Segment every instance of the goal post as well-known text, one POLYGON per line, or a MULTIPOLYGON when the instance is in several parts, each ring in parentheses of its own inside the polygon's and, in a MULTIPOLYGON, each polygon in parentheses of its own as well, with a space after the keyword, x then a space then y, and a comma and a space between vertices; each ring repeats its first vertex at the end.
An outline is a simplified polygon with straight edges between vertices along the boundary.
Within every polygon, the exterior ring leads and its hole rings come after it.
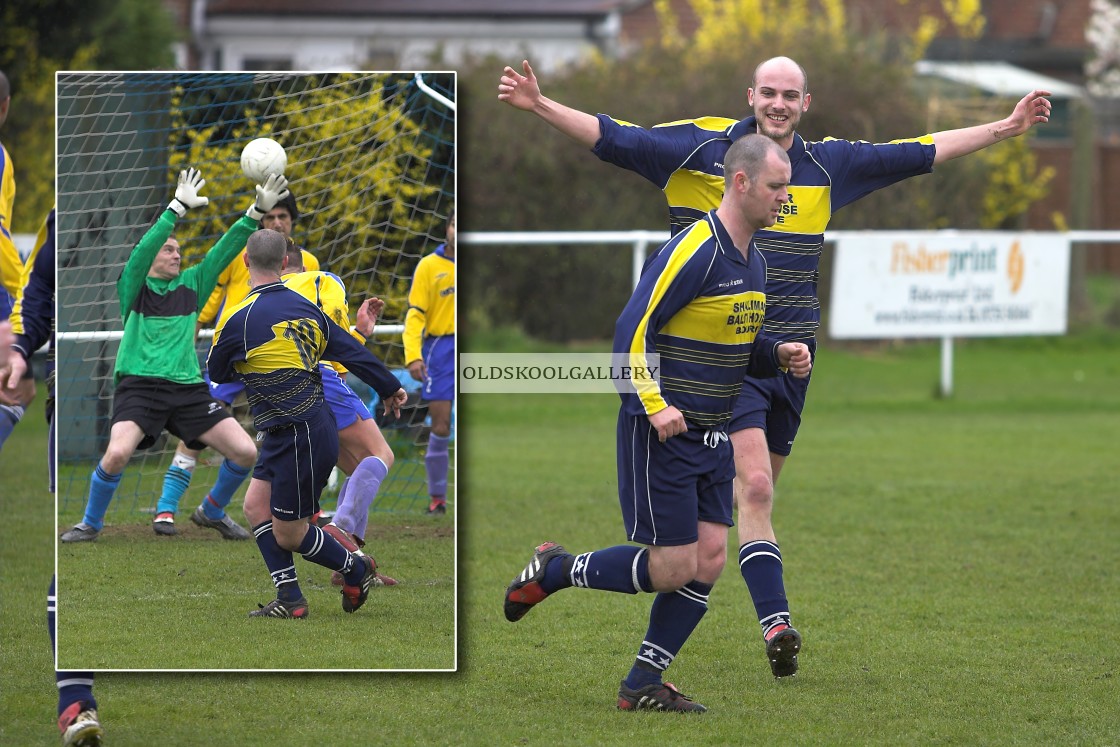
MULTIPOLYGON (((455 152, 454 72, 435 72, 415 73, 104 73, 62 72, 57 75, 57 299, 58 495, 60 522, 79 519, 86 499, 90 474, 107 446, 112 405, 113 369, 122 327, 116 282, 133 247, 170 201, 180 169, 198 168, 206 180, 207 207, 189 211, 175 226, 185 267, 195 264, 255 198, 254 184, 240 172, 240 150, 252 138, 267 136, 280 141, 288 155, 287 176, 300 213, 292 237, 346 283, 352 318, 363 299, 376 295, 387 303, 369 347, 406 381, 400 332, 407 309, 407 293, 417 261, 443 241, 454 208, 455 152)), ((423 422, 383 429, 397 458, 374 504, 377 511, 421 512, 428 506, 423 450, 427 438, 423 422)), ((168 434, 151 449, 137 452, 125 471, 107 518, 119 523, 147 520, 158 499, 162 478, 178 440, 168 434)), ((205 451, 182 507, 197 505, 216 477, 221 456, 205 451)), ((211 337, 204 329, 196 343, 203 366, 211 337)))

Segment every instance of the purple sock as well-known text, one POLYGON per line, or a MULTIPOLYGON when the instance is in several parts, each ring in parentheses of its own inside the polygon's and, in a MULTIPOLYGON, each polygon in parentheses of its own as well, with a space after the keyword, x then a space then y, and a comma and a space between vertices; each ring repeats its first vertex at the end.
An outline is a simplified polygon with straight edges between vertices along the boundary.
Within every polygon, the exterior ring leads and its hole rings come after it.
POLYGON ((386 464, 377 456, 369 456, 361 462, 347 481, 345 488, 345 501, 340 497, 339 505, 333 521, 337 526, 359 537, 364 538, 368 519, 369 510, 388 471, 386 464))
POLYGON ((425 460, 428 482, 428 491, 430 496, 446 496, 447 490, 449 463, 449 457, 448 448, 450 440, 450 436, 438 436, 433 433, 429 437, 428 447, 425 460))

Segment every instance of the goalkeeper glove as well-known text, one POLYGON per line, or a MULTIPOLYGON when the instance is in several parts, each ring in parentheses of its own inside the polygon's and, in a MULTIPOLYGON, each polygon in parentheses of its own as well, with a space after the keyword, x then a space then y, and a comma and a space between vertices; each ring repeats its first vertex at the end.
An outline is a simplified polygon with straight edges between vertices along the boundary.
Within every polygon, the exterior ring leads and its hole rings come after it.
POLYGON ((256 202, 250 206, 246 213, 247 216, 259 222, 278 202, 288 196, 287 180, 282 174, 270 174, 263 184, 256 185, 256 202))
POLYGON ((173 198, 167 207, 176 213, 180 218, 184 216, 188 209, 204 206, 208 204, 208 198, 197 193, 206 183, 198 170, 191 168, 179 172, 178 183, 173 198))

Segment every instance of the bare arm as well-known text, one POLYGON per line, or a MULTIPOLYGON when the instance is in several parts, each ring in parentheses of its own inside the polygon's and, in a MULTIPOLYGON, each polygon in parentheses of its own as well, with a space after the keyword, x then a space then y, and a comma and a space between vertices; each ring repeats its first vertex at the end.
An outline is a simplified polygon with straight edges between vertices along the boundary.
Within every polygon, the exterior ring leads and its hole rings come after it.
POLYGON ((1019 101, 1010 116, 1004 119, 981 125, 934 133, 933 138, 936 148, 934 165, 983 149, 1003 140, 1023 134, 1036 124, 1047 122, 1051 111, 1051 102, 1044 97, 1051 95, 1049 91, 1035 90, 1019 101))
POLYGON ((542 95, 535 75, 526 59, 522 64, 525 75, 521 75, 509 66, 505 67, 498 88, 498 99, 507 103, 515 108, 534 113, 543 120, 572 139, 588 148, 593 148, 600 137, 600 129, 598 120, 594 115, 565 106, 542 95))

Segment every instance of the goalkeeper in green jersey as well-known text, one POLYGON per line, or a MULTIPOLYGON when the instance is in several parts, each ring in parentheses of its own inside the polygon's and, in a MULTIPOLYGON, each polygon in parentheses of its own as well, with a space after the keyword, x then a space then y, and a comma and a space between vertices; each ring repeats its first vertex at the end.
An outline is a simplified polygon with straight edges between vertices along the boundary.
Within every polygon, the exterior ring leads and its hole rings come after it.
POLYGON ((181 171, 172 201, 132 251, 118 282, 124 332, 115 364, 112 424, 108 448, 92 474, 83 520, 60 536, 63 543, 96 540, 104 525, 104 518, 127 462, 137 448, 149 448, 165 429, 195 449, 210 446, 225 457, 216 483, 198 511, 198 523, 218 530, 225 539, 249 539, 249 533, 228 516, 224 510, 256 461, 256 448, 251 438, 222 404, 212 398, 201 373, 194 342, 196 321, 222 270, 237 256, 264 214, 287 195, 287 179, 275 174, 256 187, 256 200, 197 265, 182 271, 179 244, 171 235, 176 222, 190 209, 206 206, 208 198, 198 194, 206 182, 196 169, 181 171))

